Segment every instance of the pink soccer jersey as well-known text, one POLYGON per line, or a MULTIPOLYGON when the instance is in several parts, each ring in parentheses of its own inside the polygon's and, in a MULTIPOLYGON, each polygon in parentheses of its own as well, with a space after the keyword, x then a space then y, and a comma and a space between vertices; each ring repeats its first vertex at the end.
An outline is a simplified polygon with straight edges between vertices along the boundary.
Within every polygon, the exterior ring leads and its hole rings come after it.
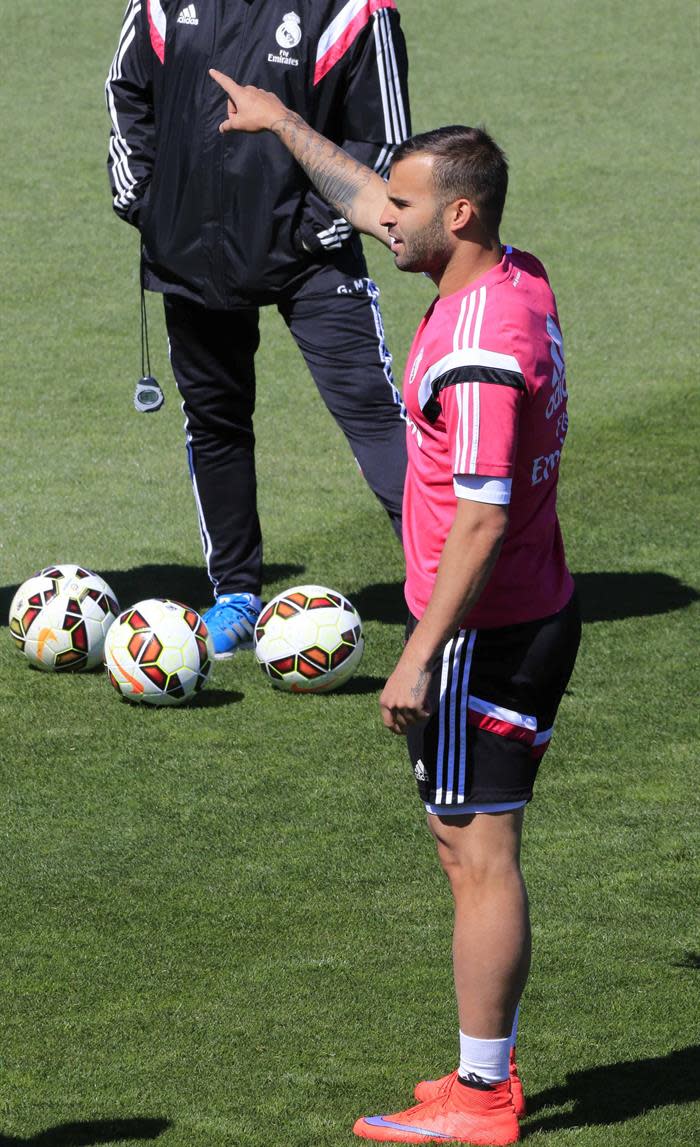
POLYGON ((556 510, 556 492, 560 458, 567 428, 567 392, 562 340, 554 297, 543 265, 532 255, 507 247, 500 264, 464 289, 434 302, 419 326, 407 362, 403 394, 408 414, 408 471, 404 496, 403 535, 407 565, 406 598, 411 613, 420 618, 430 597, 440 556, 456 510, 453 475, 505 477, 512 480, 509 525, 497 563, 477 604, 461 625, 471 628, 504 626, 548 616, 563 608, 573 591, 573 581, 567 568, 556 510))

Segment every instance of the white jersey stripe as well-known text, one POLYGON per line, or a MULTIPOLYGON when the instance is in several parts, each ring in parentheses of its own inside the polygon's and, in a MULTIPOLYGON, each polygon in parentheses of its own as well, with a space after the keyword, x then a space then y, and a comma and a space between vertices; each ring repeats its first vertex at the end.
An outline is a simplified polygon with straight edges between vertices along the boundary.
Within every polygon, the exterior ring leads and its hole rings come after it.
MULTIPOLYGON (((460 384, 455 388, 459 396, 462 415, 460 422, 460 434, 453 464, 453 473, 466 473, 466 456, 469 428, 473 423, 473 404, 471 400, 471 389, 469 385, 460 384)), ((469 346, 469 335, 475 308, 476 295, 473 291, 464 297, 453 342, 453 348, 454 352, 459 352, 459 324, 466 304, 467 310, 461 332, 462 349, 469 346)))
POLYGON ((112 133, 109 145, 109 150, 114 160, 112 171, 115 184, 121 195, 133 199, 133 190, 136 180, 131 171, 129 163, 130 149, 126 139, 112 133))
POLYGON ((468 384, 472 393, 472 429, 471 452, 468 473, 473 475, 476 471, 476 466, 478 454, 479 437, 480 429, 480 385, 477 381, 473 383, 468 384))
POLYGON ((462 300, 453 338, 453 351, 457 352, 459 348, 460 332, 464 317, 469 296, 465 295, 462 300))
MULTIPOLYGON (((407 119, 391 31, 390 9, 395 9, 394 0, 348 0, 320 37, 317 44, 315 78, 313 83, 318 83, 332 66, 349 48, 361 31, 372 19, 378 75, 384 122, 384 133, 387 143, 396 145, 407 137, 407 119)), ((382 168, 387 159, 382 156, 382 168)), ((382 173, 377 163, 374 168, 382 173)))
POLYGON ((476 296, 475 292, 470 292, 468 299, 468 309, 466 319, 463 330, 462 341, 462 349, 469 347, 469 333, 471 328, 476 302, 476 296))
POLYGON ((163 9, 159 0, 147 0, 150 17, 160 37, 165 41, 167 20, 163 9))
MULTIPOLYGON (((475 382, 470 384, 460 384, 459 389, 465 389, 465 403, 471 415, 464 428, 461 450, 457 459, 458 468, 454 473, 475 474, 478 453, 480 426, 480 397, 479 384, 475 382), (468 465, 466 460, 468 439, 466 435, 470 429, 469 458, 468 465)), ((462 350, 468 352, 479 347, 480 335, 485 305, 486 290, 483 286, 479 289, 477 309, 477 292, 471 292, 469 296, 469 308, 463 331, 462 350)))
POLYGON ((479 293, 479 304, 477 316, 475 324, 472 342, 473 347, 478 348, 480 344, 480 337, 486 301, 486 286, 481 286, 479 293))
POLYGON ((121 78, 123 58, 133 43, 136 34, 135 23, 136 17, 141 9, 141 0, 133 0, 126 12, 116 53, 113 59, 105 86, 105 96, 112 127, 109 150, 113 160, 111 171, 117 193, 114 197, 115 206, 125 208, 134 197, 133 190, 137 181, 131 170, 128 158, 131 153, 129 146, 121 131, 112 89, 112 82, 121 78))
POLYGON ((461 348, 463 349, 469 346, 469 334, 471 327, 475 305, 475 301, 476 297, 474 292, 470 292, 466 299, 468 306, 466 318, 461 333, 461 348))
POLYGON ((455 447, 453 465, 453 474, 459 474, 463 472, 461 468, 462 464, 463 440, 464 396, 464 386, 458 385, 455 389, 456 398, 458 410, 458 421, 455 440, 455 447))
POLYGON ((391 112, 386 84, 386 77, 383 65, 383 49, 381 38, 379 22, 375 20, 374 27, 375 51, 377 60, 378 70, 378 75, 384 120, 384 133, 387 141, 394 141, 393 129, 391 119, 391 112))
POLYGON ((109 153, 112 159, 112 175, 117 193, 114 203, 124 207, 134 198, 133 183, 129 185, 124 181, 123 168, 128 174, 128 159, 116 139, 112 137, 109 142, 109 153))
MULTIPOLYGON (((115 186, 125 195, 129 196, 129 189, 136 182, 129 168, 128 157, 130 150, 120 131, 111 86, 112 81, 121 77, 123 59, 135 37, 135 19, 141 8, 141 0, 132 0, 131 6, 127 9, 118 44, 105 85, 105 97, 113 128, 110 144, 110 153, 115 161, 112 170, 115 186)), ((123 206, 119 198, 115 198, 115 202, 123 206)))
POLYGON ((384 146, 380 152, 374 164, 374 170, 383 178, 385 177, 388 171, 393 153, 393 148, 389 146, 384 146))
POLYGON ((110 72, 110 78, 112 78, 111 74, 118 56, 120 59, 120 49, 123 42, 135 22, 136 16, 141 9, 141 0, 132 0, 125 13, 124 20, 121 29, 117 48, 110 72))
POLYGON ((458 384, 455 389, 461 413, 459 433, 453 466, 453 473, 464 474, 466 463, 466 442, 468 438, 470 419, 470 385, 458 384))
POLYGON ((378 72, 385 126, 385 133, 387 141, 397 144, 406 138, 405 119, 402 131, 401 110, 398 106, 400 99, 400 88, 397 100, 398 81, 395 61, 388 57, 393 55, 387 11, 382 9, 376 14, 374 22, 374 33, 378 72))
POLYGON ((345 29, 366 5, 367 0, 350 0, 332 21, 318 42, 316 58, 317 64, 340 37, 345 29))
POLYGON ((115 142, 111 137, 108 145, 110 160, 109 164, 116 191, 115 201, 117 196, 120 197, 124 194, 127 194, 127 190, 121 181, 121 175, 117 166, 121 158, 115 145, 115 142))
POLYGON ((121 30, 118 44, 110 68, 105 86, 106 90, 112 81, 121 76, 121 66, 124 55, 134 37, 135 31, 134 25, 136 17, 141 8, 140 0, 132 0, 132 7, 126 12, 124 23, 121 30))
POLYGON ((467 443, 469 439, 469 428, 472 417, 472 391, 470 391, 469 384, 462 382, 454 389, 459 396, 461 407, 461 427, 457 452, 454 456, 452 474, 465 474, 467 466, 467 443))
POLYGON ((392 101, 392 113, 396 126, 396 133, 393 137, 389 137, 393 142, 398 143, 406 139, 408 133, 405 111, 399 79, 399 72, 391 30, 391 23, 388 9, 384 8, 376 13, 375 22, 379 24, 383 31, 384 40, 387 50, 383 57, 389 66, 387 75, 392 101))

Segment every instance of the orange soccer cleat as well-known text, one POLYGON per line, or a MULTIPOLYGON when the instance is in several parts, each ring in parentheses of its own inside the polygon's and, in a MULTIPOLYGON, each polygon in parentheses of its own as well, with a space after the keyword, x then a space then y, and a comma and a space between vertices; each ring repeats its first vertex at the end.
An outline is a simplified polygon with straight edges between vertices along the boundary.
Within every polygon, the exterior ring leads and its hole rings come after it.
POLYGON ((509 1079, 513 1104, 518 1119, 522 1119, 526 1114, 526 1103, 522 1081, 519 1075, 515 1054, 515 1046, 510 1050, 509 1073, 509 1079))
MULTIPOLYGON (((522 1082, 518 1070, 515 1054, 515 1048, 510 1051, 509 1079, 514 1110, 518 1119, 524 1118, 526 1111, 526 1105, 522 1082)), ((457 1075, 457 1070, 436 1080, 427 1080, 419 1082, 414 1089, 415 1098, 423 1102, 434 1098, 443 1092, 457 1075)))
POLYGON ((509 1082, 505 1081, 486 1090, 463 1085, 454 1073, 441 1088, 440 1093, 432 1099, 395 1114, 359 1118, 352 1129, 358 1137, 377 1141, 402 1143, 449 1142, 465 1143, 486 1147, 501 1147, 519 1141, 519 1127, 512 1101, 509 1082))

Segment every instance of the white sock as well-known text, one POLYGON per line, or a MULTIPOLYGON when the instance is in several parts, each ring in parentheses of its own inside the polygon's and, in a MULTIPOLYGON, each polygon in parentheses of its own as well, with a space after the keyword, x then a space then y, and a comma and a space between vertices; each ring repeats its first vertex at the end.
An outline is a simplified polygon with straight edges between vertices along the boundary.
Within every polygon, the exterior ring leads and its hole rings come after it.
POLYGON ((486 1040, 471 1037, 460 1031, 460 1060, 458 1072, 460 1079, 470 1082, 494 1084, 509 1078, 509 1057, 512 1037, 486 1040))

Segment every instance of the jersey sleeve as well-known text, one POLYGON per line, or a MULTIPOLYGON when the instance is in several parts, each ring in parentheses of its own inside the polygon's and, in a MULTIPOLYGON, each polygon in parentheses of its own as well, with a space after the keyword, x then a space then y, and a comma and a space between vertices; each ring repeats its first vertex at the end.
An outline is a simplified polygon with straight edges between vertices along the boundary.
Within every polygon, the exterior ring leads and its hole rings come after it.
POLYGON ((393 0, 368 0, 366 8, 370 14, 369 22, 354 42, 349 64, 343 108, 342 145, 353 157, 383 175, 387 174, 394 148, 409 136, 411 128, 408 87, 408 58, 399 15, 393 0))
POLYGON ((157 0, 151 0, 145 5, 139 0, 130 0, 127 6, 117 48, 105 85, 105 97, 111 124, 109 143, 108 172, 113 198, 113 206, 118 215, 137 226, 152 174, 155 150, 155 135, 152 88, 152 69, 162 42, 159 26, 164 34, 164 13, 157 0))
MULTIPOLYGON (((319 40, 314 75, 314 87, 328 85, 338 111, 335 141, 355 159, 385 176, 396 146, 407 138, 411 130, 408 87, 408 57, 395 0, 354 0, 345 4, 324 30, 319 40)), ((309 251, 337 249, 351 238, 352 226, 311 189, 306 196, 299 231, 303 246, 309 251)))
POLYGON ((512 478, 516 453, 519 411, 526 389, 525 381, 517 359, 513 356, 472 348, 447 355, 424 374, 419 389, 419 400, 424 415, 433 423, 440 415, 444 420, 454 475, 473 475, 512 478))

